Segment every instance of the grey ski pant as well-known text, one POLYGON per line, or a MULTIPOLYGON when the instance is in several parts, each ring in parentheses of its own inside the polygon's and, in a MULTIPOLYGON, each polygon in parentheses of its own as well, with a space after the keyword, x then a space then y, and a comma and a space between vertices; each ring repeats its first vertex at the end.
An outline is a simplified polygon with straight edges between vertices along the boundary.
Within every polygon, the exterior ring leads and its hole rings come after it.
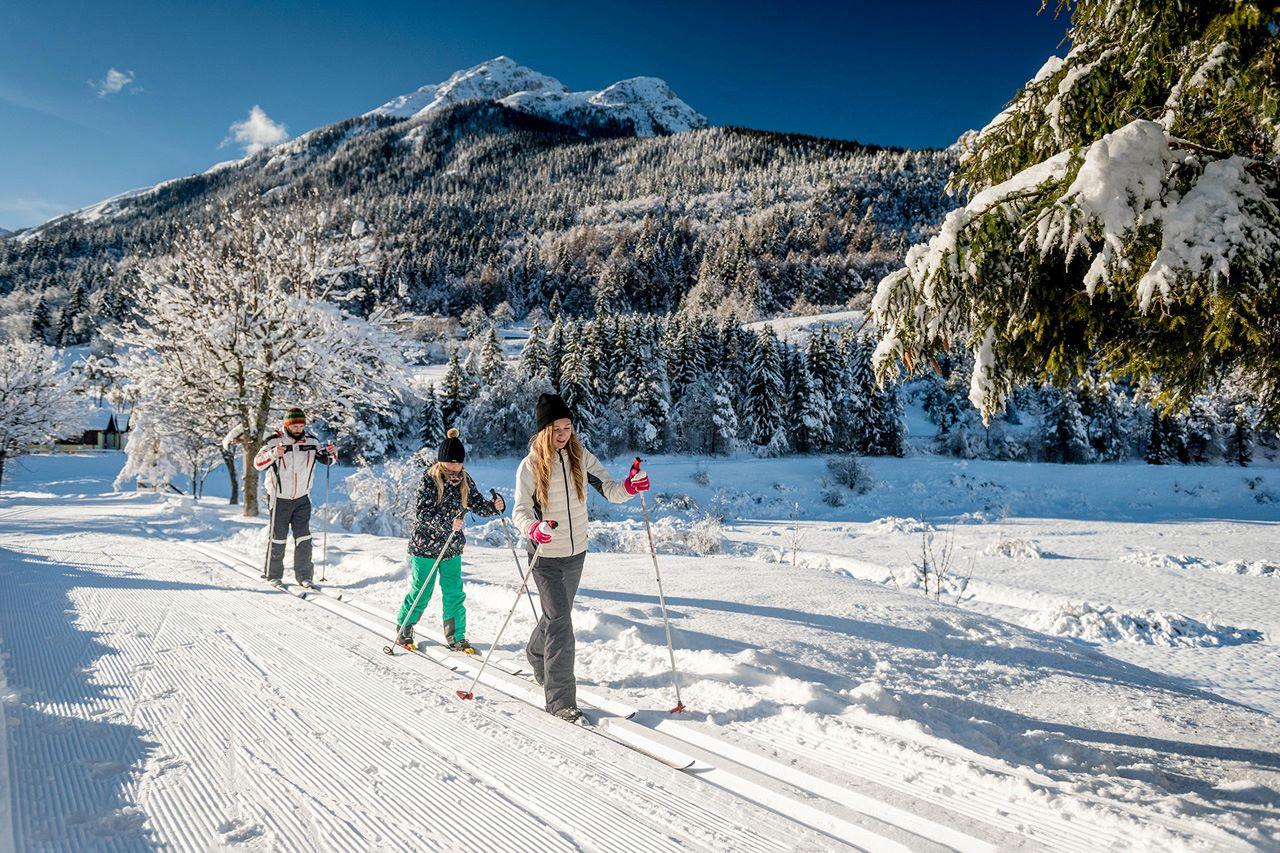
POLYGON ((553 713, 565 708, 576 707, 575 644, 571 615, 574 598, 580 582, 586 555, 586 551, 567 557, 538 557, 533 573, 541 604, 542 614, 526 645, 526 657, 535 671, 543 675, 546 710, 553 713))
POLYGON ((283 563, 288 533, 292 530, 294 541, 294 574, 297 581, 311 581, 313 574, 312 552, 313 546, 309 525, 312 507, 309 495, 295 499, 275 498, 274 524, 271 534, 270 558, 268 572, 268 579, 282 579, 284 571, 283 563))

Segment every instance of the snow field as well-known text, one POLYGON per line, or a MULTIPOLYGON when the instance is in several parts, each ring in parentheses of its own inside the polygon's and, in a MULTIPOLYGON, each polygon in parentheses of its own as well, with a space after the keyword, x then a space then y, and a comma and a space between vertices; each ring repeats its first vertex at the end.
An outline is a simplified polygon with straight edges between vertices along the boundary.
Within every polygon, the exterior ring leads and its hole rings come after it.
MULTIPOLYGON (((1277 661, 1274 578, 1126 562, 1125 554, 1193 554, 1213 563, 1257 563, 1275 552, 1276 525, 1232 468, 1181 469, 1174 489, 1166 473, 1139 466, 1093 466, 1087 469, 929 459, 867 460, 878 482, 872 491, 837 509, 811 500, 824 461, 654 458, 646 464, 656 485, 650 508, 673 535, 660 556, 688 716, 672 720, 662 710, 675 704, 650 559, 613 532, 634 530, 638 507, 609 504, 601 529, 623 552, 592 551, 575 612, 579 681, 586 690, 641 709, 634 723, 680 742, 707 767, 747 766, 759 775, 726 780, 831 805, 849 825, 869 811, 883 819, 880 837, 910 839, 910 849, 1101 849, 1268 849, 1280 828, 1280 731, 1275 716, 1257 712, 1273 697, 1277 661), (1032 628, 1043 614, 1084 600, 1122 614, 1167 613, 1258 632, 1261 637, 1232 645, 1153 644, 1053 637, 1032 628), (896 586, 927 533, 951 537, 972 579, 961 608, 896 586), (700 556, 682 539, 710 506, 724 512, 721 554, 700 556), (1039 557, 997 546, 1018 540, 1036 546, 1039 557), (1188 490, 1213 499, 1201 505, 1185 500, 1188 490)), ((244 522, 213 498, 200 502, 132 495, 100 498, 59 459, 29 461, 45 482, 18 499, 34 505, 61 490, 87 493, 70 502, 99 513, 110 503, 151 514, 150 527, 175 542, 220 543, 254 562, 262 555, 261 522, 244 522)), ((331 531, 328 588, 386 619, 405 591, 404 539, 331 531)), ((465 559, 470 639, 484 649, 512 603, 518 581, 510 550, 481 523, 469 522, 465 559)), ((498 650, 516 664, 533 618, 522 601, 498 650)), ((468 465, 480 488, 506 487, 513 462, 477 459, 468 465)), ((323 612, 298 611, 295 618, 335 639, 347 631, 323 612)), ((64 535, 65 523, 27 522, 31 535, 64 535)), ((439 605, 433 602, 421 624, 434 628, 439 605)), ((351 636, 343 655, 370 644, 351 636)), ((319 608, 274 594, 293 607, 319 608)))
MULTIPOLYGON (((665 770, 629 750, 598 741, 527 706, 494 698, 465 704, 453 697, 448 671, 428 662, 409 668, 384 656, 378 643, 305 603, 230 576, 166 535, 161 502, 121 500, 99 524, 117 529, 53 537, 8 529, 0 571, 17 595, 6 596, 4 623, 18 639, 16 681, 25 690, 14 753, 20 844, 128 850, 164 843, 183 850, 240 845, 295 849, 653 849, 773 849, 798 832, 773 816, 665 770), (77 613, 74 624, 47 606, 52 586, 77 613), (57 625, 69 636, 51 643, 57 625)), ((34 513, 48 528, 67 523, 58 500, 34 513)), ((828 844, 799 831, 806 844, 828 844)), ((84 512, 74 521, 92 521, 96 512, 84 512)))

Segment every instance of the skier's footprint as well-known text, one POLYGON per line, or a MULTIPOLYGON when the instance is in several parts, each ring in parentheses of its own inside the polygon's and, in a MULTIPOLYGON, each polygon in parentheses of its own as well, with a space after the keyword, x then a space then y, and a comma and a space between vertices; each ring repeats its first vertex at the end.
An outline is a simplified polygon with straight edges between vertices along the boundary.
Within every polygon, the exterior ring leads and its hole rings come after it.
POLYGON ((222 842, 229 844, 238 844, 250 841, 263 835, 263 828, 257 824, 246 824, 236 819, 227 819, 217 826, 217 830, 222 836, 222 842))

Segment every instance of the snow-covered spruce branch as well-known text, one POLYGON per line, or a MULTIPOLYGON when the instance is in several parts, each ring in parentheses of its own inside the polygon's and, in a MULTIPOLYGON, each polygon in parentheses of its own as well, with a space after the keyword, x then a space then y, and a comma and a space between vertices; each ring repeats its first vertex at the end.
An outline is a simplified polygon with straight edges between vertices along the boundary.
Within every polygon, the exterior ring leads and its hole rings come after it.
POLYGON ((1135 0, 1086 0, 1073 4, 1072 48, 1065 58, 1053 57, 989 126, 960 140, 961 158, 953 188, 974 193, 966 206, 947 214, 936 237, 909 250, 904 267, 881 280, 872 309, 883 335, 874 360, 880 377, 892 375, 901 360, 911 372, 956 343, 974 351, 970 398, 986 417, 1001 409, 1016 382, 1077 377, 1091 369, 1160 382, 1161 403, 1183 405, 1223 376, 1232 375, 1256 395, 1268 420, 1280 420, 1280 293, 1280 178, 1274 163, 1280 154, 1280 127, 1274 115, 1280 92, 1273 73, 1280 11, 1221 0, 1154 10, 1135 0))

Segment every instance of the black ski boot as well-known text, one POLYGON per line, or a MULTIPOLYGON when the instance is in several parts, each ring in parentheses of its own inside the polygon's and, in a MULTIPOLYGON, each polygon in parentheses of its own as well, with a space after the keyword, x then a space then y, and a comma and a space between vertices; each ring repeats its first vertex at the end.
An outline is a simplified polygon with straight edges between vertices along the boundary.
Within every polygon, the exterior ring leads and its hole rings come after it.
POLYGON ((396 645, 411 651, 416 650, 416 645, 413 626, 402 626, 396 640, 396 645))
POLYGON ((298 581, 299 586, 305 589, 311 590, 319 588, 309 579, 298 581))
POLYGON ((469 643, 464 639, 450 643, 449 646, 450 650, 463 652, 469 655, 478 655, 477 650, 469 643))
POLYGON ((578 723, 583 717, 581 710, 576 707, 567 707, 556 711, 553 715, 560 719, 564 720, 571 723, 578 723))
POLYGON ((281 578, 268 578, 267 581, 268 584, 279 589, 283 589, 284 583, 281 578))

